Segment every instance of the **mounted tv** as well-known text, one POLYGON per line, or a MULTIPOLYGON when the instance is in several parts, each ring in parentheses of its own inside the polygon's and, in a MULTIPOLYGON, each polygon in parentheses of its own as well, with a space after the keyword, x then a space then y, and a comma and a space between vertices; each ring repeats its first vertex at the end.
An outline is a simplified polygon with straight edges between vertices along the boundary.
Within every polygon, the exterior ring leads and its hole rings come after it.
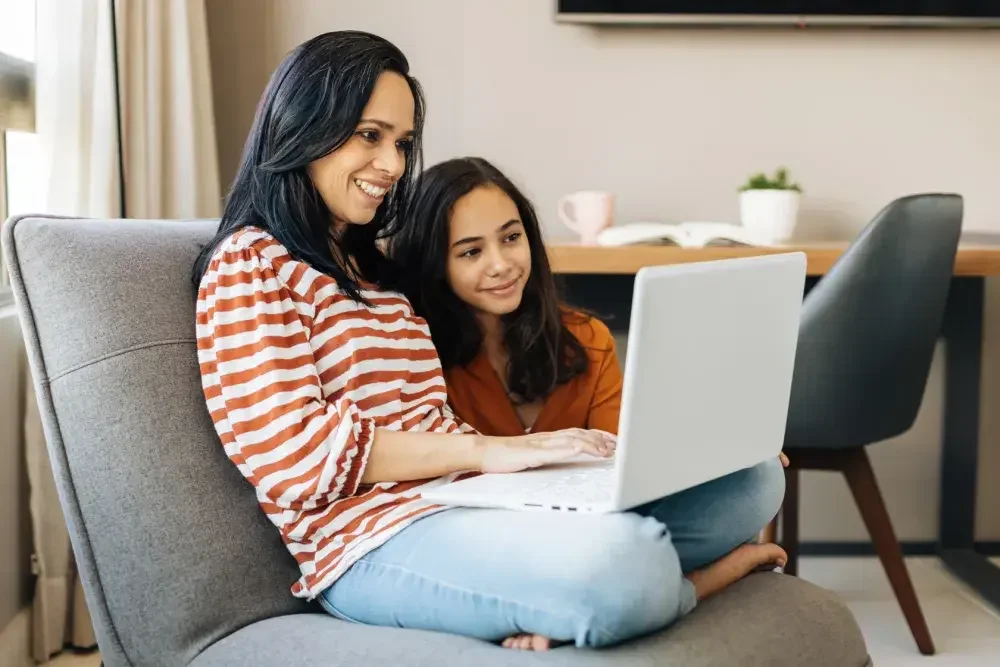
POLYGON ((1000 27, 1000 0, 557 0, 556 20, 562 22, 620 24, 727 25, 871 26, 900 27, 1000 27))

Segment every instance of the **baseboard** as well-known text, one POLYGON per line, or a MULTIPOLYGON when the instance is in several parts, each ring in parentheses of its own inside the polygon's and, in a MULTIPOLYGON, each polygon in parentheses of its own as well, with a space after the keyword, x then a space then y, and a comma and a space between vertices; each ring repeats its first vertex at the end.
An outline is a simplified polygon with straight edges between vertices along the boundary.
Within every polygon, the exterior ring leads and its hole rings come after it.
POLYGON ((31 607, 25 607, 9 622, 5 628, 0 629, 0 656, 5 667, 34 667, 34 662, 31 655, 31 607))
MULTIPOLYGON (((805 541, 800 544, 799 553, 804 556, 874 556, 875 552, 871 542, 863 541, 805 541)), ((905 556, 929 556, 936 554, 936 541, 903 541, 900 546, 905 556)), ((976 550, 980 553, 987 556, 1000 556, 1000 541, 984 541, 976 543, 976 550)))

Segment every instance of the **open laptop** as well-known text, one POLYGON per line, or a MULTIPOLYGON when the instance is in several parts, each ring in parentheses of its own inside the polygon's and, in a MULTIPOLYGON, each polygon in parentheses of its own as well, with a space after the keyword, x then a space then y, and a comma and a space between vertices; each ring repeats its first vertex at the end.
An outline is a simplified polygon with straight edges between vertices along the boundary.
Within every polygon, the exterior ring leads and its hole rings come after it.
POLYGON ((611 460, 582 456, 567 462, 515 473, 480 475, 427 490, 421 495, 429 501, 449 505, 587 512, 620 512, 777 457, 783 444, 806 273, 806 255, 798 252, 643 268, 635 276, 616 455, 611 460))

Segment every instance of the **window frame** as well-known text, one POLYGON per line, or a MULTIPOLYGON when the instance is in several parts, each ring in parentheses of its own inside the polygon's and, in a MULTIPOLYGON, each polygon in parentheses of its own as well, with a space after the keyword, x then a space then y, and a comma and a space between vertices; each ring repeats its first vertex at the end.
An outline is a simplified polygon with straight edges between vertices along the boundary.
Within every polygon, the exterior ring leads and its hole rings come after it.
MULTIPOLYGON (((6 145, 6 130, 0 126, 0 221, 6 221, 8 216, 7 211, 6 145)), ((0 251, 0 310, 9 305, 12 300, 12 296, 6 264, 2 251, 0 251)))
MULTIPOLYGON (((8 192, 6 134, 7 130, 35 132, 35 70, 34 63, 23 60, 4 52, 0 52, 0 222, 6 221, 9 213, 8 204, 8 192)), ((5 261, 0 256, 0 310, 14 303, 5 261)))

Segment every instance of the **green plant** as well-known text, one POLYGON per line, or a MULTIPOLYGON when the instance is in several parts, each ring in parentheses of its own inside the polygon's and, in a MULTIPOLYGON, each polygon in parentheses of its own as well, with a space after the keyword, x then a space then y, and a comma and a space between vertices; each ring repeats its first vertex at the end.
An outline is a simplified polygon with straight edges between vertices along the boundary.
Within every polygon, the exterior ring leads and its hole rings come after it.
POLYGON ((801 193, 802 190, 799 184, 788 181, 788 170, 784 167, 779 167, 776 171, 773 179, 769 178, 766 174, 762 172, 752 175, 744 185, 739 188, 740 192, 751 190, 790 190, 801 193))

